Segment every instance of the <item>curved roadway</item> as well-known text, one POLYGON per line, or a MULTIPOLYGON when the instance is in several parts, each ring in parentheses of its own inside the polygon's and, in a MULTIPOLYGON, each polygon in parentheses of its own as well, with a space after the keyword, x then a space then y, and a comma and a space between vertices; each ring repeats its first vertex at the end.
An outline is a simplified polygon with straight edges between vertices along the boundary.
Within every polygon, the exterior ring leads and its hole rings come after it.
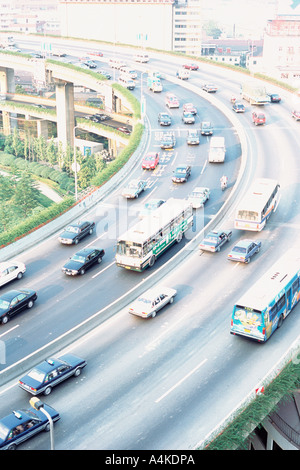
MULTIPOLYGON (((226 261, 227 252, 238 239, 247 237, 246 233, 234 231, 231 242, 216 254, 195 252, 183 265, 164 279, 164 283, 179 289, 174 303, 149 321, 130 316, 125 309, 74 345, 71 350, 87 359, 88 365, 79 378, 70 380, 47 397, 47 402, 61 413, 62 419, 55 427, 56 449, 191 449, 231 411, 266 374, 296 337, 299 326, 298 306, 266 344, 260 345, 229 334, 231 310, 236 298, 275 261, 278 255, 295 242, 299 226, 297 203, 299 199, 299 170, 297 156, 300 141, 298 127, 291 119, 287 95, 282 104, 266 106, 267 125, 260 128, 252 127, 249 108, 239 118, 244 126, 251 150, 249 178, 264 176, 279 178, 282 190, 281 203, 262 233, 250 235, 263 241, 262 250, 249 266, 226 261)), ((175 92, 181 100, 192 101, 200 108, 200 117, 212 119, 217 133, 226 134, 228 160, 223 166, 205 165, 208 143, 205 138, 197 149, 188 149, 185 142, 186 127, 181 124, 181 110, 172 111, 178 139, 174 152, 168 153, 157 174, 146 174, 150 186, 140 199, 125 203, 120 196, 120 187, 89 216, 97 221, 97 233, 79 245, 97 244, 107 250, 102 265, 78 279, 63 278, 60 268, 67 257, 78 248, 60 246, 55 236, 41 244, 37 248, 23 255, 28 267, 28 273, 18 285, 37 288, 39 298, 33 310, 20 315, 1 328, 0 339, 5 341, 8 365, 88 316, 132 287, 139 280, 148 276, 151 270, 135 274, 114 266, 114 241, 119 231, 117 213, 125 214, 121 222, 127 224, 127 208, 130 207, 130 221, 148 197, 184 197, 196 184, 211 186, 212 196, 204 212, 206 222, 217 211, 226 195, 219 190, 219 176, 226 171, 234 182, 239 166, 239 146, 234 131, 215 108, 181 88, 175 92), (171 182, 172 167, 188 158, 193 164, 192 176, 186 185, 174 187, 171 182)), ((238 89, 239 79, 234 82, 230 73, 207 66, 191 75, 190 81, 198 85, 212 80, 219 85, 218 98, 229 104, 228 97, 238 89)), ((1 416, 27 402, 30 397, 13 383, 1 388, 1 416)), ((153 150, 157 144, 157 113, 164 109, 163 95, 147 95, 147 110, 151 128, 149 150, 153 150)), ((40 436, 23 445, 24 450, 48 448, 48 436, 40 436)), ((180 245, 172 248, 158 260, 155 270, 179 249, 180 245)), ((227 216, 222 227, 232 228, 234 211, 227 216)), ((176 70, 175 66, 157 60, 159 69, 176 70)), ((201 227, 201 215, 197 215, 197 230, 201 227)), ((136 176, 144 173, 138 166, 136 176)), ((165 89, 175 87, 165 83, 165 89)))

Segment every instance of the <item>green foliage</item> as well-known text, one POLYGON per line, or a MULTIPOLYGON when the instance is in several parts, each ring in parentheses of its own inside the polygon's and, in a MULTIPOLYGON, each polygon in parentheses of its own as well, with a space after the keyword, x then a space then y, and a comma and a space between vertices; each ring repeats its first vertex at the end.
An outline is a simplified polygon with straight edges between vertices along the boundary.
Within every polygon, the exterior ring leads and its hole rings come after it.
POLYGON ((270 384, 266 386, 263 394, 257 396, 233 421, 222 433, 206 446, 206 450, 234 450, 238 448, 242 448, 246 446, 246 439, 256 426, 257 428, 266 416, 276 409, 278 403, 283 396, 287 399, 300 387, 300 364, 290 362, 270 384))
MULTIPOLYGON (((52 204, 50 207, 40 211, 38 213, 27 218, 22 222, 7 230, 0 233, 0 248, 14 241, 19 238, 21 238, 25 235, 45 224, 56 217, 60 215, 71 207, 74 203, 74 198, 69 196, 61 202, 56 204, 52 204)), ((1 203, 0 205, 0 218, 1 216, 1 203)))

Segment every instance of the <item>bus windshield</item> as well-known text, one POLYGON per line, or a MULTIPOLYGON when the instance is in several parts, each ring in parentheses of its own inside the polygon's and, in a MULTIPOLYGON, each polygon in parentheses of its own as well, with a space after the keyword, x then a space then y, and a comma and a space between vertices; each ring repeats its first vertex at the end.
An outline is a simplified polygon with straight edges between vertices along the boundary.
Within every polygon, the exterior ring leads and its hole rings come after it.
POLYGON ((139 258, 142 256, 142 247, 141 245, 134 242, 126 241, 122 241, 122 240, 118 242, 117 247, 117 253, 121 255, 124 255, 132 257, 139 258))

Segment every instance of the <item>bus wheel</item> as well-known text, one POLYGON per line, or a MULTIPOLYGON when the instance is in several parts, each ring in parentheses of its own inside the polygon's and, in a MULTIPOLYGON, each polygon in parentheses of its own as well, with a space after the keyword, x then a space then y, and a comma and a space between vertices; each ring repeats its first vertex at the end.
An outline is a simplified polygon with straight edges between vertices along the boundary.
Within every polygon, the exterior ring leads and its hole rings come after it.
POLYGON ((280 328, 282 326, 283 320, 283 316, 282 314, 279 318, 277 326, 277 328, 280 328))
POLYGON ((178 243, 180 243, 183 237, 183 235, 181 231, 180 231, 177 236, 176 241, 178 243))
POLYGON ((154 264, 156 260, 155 256, 153 256, 155 255, 151 256, 149 263, 149 267, 152 267, 154 264))

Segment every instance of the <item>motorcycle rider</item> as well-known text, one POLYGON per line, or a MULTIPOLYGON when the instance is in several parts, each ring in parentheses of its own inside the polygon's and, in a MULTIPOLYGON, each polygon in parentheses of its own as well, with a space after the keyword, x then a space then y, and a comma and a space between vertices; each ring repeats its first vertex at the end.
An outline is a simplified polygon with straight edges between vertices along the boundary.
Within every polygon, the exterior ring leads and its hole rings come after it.
POLYGON ((223 191, 226 187, 227 188, 228 181, 228 177, 224 175, 220 178, 221 188, 223 191))

